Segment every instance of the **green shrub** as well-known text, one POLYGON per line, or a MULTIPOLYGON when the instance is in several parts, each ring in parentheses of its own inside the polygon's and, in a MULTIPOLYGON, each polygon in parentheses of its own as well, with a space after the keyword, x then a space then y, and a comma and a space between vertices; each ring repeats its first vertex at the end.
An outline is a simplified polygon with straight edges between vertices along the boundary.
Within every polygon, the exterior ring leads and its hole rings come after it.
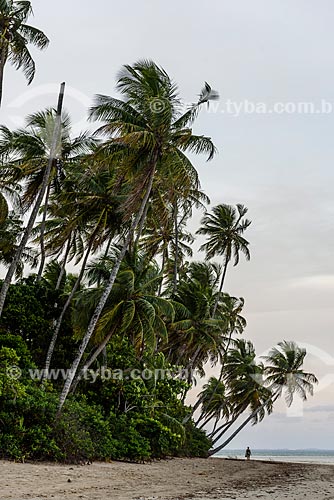
POLYGON ((146 437, 142 436, 135 426, 135 423, 132 418, 124 414, 118 416, 111 414, 109 418, 109 424, 112 435, 116 438, 116 446, 115 455, 111 458, 118 459, 127 459, 135 461, 142 461, 151 458, 151 449, 149 440, 146 437))
POLYGON ((60 451, 62 459, 67 462, 75 462, 86 461, 95 459, 102 460, 107 460, 116 455, 116 442, 113 438, 107 421, 104 418, 99 407, 93 406, 89 406, 85 400, 80 401, 68 401, 64 408, 61 416, 57 421, 54 430, 54 435, 55 441, 60 451))

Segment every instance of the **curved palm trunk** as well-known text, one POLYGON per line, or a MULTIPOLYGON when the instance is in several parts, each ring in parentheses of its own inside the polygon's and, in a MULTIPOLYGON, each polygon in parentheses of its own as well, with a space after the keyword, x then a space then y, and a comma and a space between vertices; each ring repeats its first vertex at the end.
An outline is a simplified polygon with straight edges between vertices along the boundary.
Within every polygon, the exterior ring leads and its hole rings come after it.
POLYGON ((80 284, 85 271, 88 258, 90 254, 93 242, 95 231, 90 239, 88 247, 78 276, 72 289, 70 294, 67 299, 61 313, 55 326, 51 341, 48 350, 46 358, 44 371, 43 376, 43 380, 47 377, 50 367, 51 361, 56 343, 62 322, 65 314, 68 308, 71 303, 75 293, 77 290, 80 284))
POLYGON ((235 421, 237 417, 236 417, 231 421, 226 422, 217 428, 212 431, 209 435, 209 439, 213 439, 213 444, 218 440, 220 439, 223 434, 227 431, 227 429, 231 427, 231 426, 235 421), (213 437, 218 433, 220 433, 214 440, 213 437))
POLYGON ((68 374, 60 397, 58 409, 58 415, 59 415, 66 400, 74 378, 83 355, 94 331, 98 321, 112 289, 121 264, 126 252, 133 237, 134 232, 138 225, 142 217, 149 199, 152 189, 155 172, 159 154, 157 150, 153 157, 152 165, 149 171, 148 178, 148 184, 147 189, 139 210, 130 228, 129 233, 125 240, 122 248, 113 268, 107 285, 94 312, 85 335, 80 346, 75 359, 68 374))
POLYGON ((216 318, 215 317, 216 312, 221 295, 226 275, 227 268, 229 261, 230 260, 226 260, 222 277, 219 290, 214 307, 212 315, 212 319, 216 318))
POLYGON ((209 456, 211 456, 227 446, 242 429, 249 423, 256 414, 260 411, 261 407, 259 407, 256 411, 256 412, 251 413, 248 417, 232 434, 225 442, 216 448, 214 449, 209 451, 209 456))
POLYGON ((43 214, 41 226, 40 240, 41 258, 40 266, 38 271, 37 278, 38 282, 41 279, 45 263, 46 257, 44 238, 45 229, 47 213, 47 210, 49 199, 51 187, 51 183, 49 181, 46 193, 45 201, 43 210, 43 214))
POLYGON ((61 87, 58 102, 57 112, 49 160, 43 176, 42 185, 33 209, 30 215, 28 223, 23 235, 21 242, 16 252, 12 262, 9 268, 2 286, 0 294, 0 317, 1 317, 5 301, 10 284, 25 247, 29 239, 48 185, 53 162, 56 153, 59 135, 61 131, 61 114, 64 95, 65 83, 61 83, 61 87))
POLYGON ((274 403, 275 402, 279 396, 279 393, 276 393, 273 399, 272 398, 272 397, 268 398, 264 403, 251 413, 241 425, 234 431, 230 437, 219 446, 210 451, 209 452, 209 456, 211 456, 227 446, 242 429, 261 411, 270 401, 272 399, 274 403))
POLYGON ((213 444, 214 444, 221 439, 221 438, 230 428, 237 420, 241 414, 240 412, 239 414, 235 416, 232 420, 224 424, 217 429, 214 434, 213 434, 209 437, 212 437, 220 431, 220 432, 213 440, 213 444))
MULTIPOLYGON (((201 429, 213 419, 216 416, 212 415, 210 416, 205 420, 204 421, 198 428, 201 429)), ((216 428, 217 423, 217 419, 216 418, 215 426, 216 428)), ((198 423, 199 422, 196 422, 196 426, 198 423)))

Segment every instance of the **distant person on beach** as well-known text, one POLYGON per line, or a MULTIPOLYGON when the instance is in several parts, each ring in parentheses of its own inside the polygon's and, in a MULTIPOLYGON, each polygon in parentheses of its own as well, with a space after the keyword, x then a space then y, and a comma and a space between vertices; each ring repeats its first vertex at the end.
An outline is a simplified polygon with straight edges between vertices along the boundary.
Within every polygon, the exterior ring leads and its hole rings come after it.
POLYGON ((247 460, 250 460, 251 455, 251 451, 249 447, 250 446, 248 446, 245 453, 245 456, 247 460))

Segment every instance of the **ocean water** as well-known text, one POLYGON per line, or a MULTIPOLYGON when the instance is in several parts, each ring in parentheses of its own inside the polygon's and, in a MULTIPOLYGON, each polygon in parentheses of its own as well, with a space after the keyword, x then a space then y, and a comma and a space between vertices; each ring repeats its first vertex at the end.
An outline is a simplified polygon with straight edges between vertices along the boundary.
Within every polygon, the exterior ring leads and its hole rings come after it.
MULTIPOLYGON (((252 460, 261 460, 278 461, 302 463, 323 464, 330 464, 334 465, 334 450, 303 449, 298 449, 294 450, 290 449, 252 449, 252 460)), ((245 459, 245 450, 224 449, 215 455, 215 457, 245 459)))

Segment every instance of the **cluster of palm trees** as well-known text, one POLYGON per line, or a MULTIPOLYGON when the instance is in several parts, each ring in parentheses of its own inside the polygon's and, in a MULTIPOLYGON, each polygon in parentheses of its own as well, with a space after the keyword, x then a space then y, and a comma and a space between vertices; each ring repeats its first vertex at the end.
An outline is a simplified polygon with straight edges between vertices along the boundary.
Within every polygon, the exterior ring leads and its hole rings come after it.
MULTIPOLYGON (((248 209, 239 203, 236 207, 222 204, 205 213, 198 233, 208 238, 201 248, 205 253, 205 262, 191 262, 193 238, 186 227, 194 208, 205 210, 209 200, 201 189, 198 174, 188 154, 204 154, 210 161, 217 152, 211 138, 193 133, 192 126, 202 107, 219 96, 206 82, 197 100, 184 112, 176 86, 165 71, 153 62, 145 60, 122 68, 115 87, 121 98, 98 95, 89 113, 89 120, 98 124, 95 133, 83 132, 77 137, 72 137, 70 117, 62 109, 64 90, 62 85, 57 109, 50 108, 28 116, 24 128, 12 131, 5 126, 0 126, 0 262, 9 268, 0 292, 0 318, 4 307, 9 286, 22 272, 24 263, 37 266, 36 280, 45 279, 45 273, 55 276, 54 287, 59 293, 59 316, 55 320, 44 367, 47 376, 65 317, 69 314, 78 339, 78 347, 59 398, 60 413, 70 391, 74 391, 84 370, 93 365, 103 354, 108 343, 115 333, 127 336, 133 344, 138 357, 163 355, 168 362, 204 376, 207 363, 219 365, 220 377, 209 381, 188 419, 198 410, 197 425, 205 428, 213 419, 212 438, 216 443, 246 410, 250 410, 249 420, 261 420, 290 378, 290 395, 298 389, 311 392, 315 377, 300 370, 306 353, 293 344, 283 344, 282 351, 272 352, 267 366, 255 363, 255 352, 251 343, 236 338, 245 328, 246 322, 242 315, 243 299, 229 296, 223 289, 229 264, 237 265, 241 254, 250 259, 249 244, 244 234, 251 222, 245 218, 248 209), (298 359, 281 370, 290 347, 298 359), (69 265, 77 265, 76 279, 68 279, 69 265), (212 262, 218 256, 220 263, 212 262)), ((48 43, 43 33, 25 24, 31 8, 29 2, 4 0, 0 2, 1 51, 0 78, 7 59, 23 68, 30 81, 35 69, 26 47, 20 56, 18 49, 25 39, 43 49, 48 43)))

